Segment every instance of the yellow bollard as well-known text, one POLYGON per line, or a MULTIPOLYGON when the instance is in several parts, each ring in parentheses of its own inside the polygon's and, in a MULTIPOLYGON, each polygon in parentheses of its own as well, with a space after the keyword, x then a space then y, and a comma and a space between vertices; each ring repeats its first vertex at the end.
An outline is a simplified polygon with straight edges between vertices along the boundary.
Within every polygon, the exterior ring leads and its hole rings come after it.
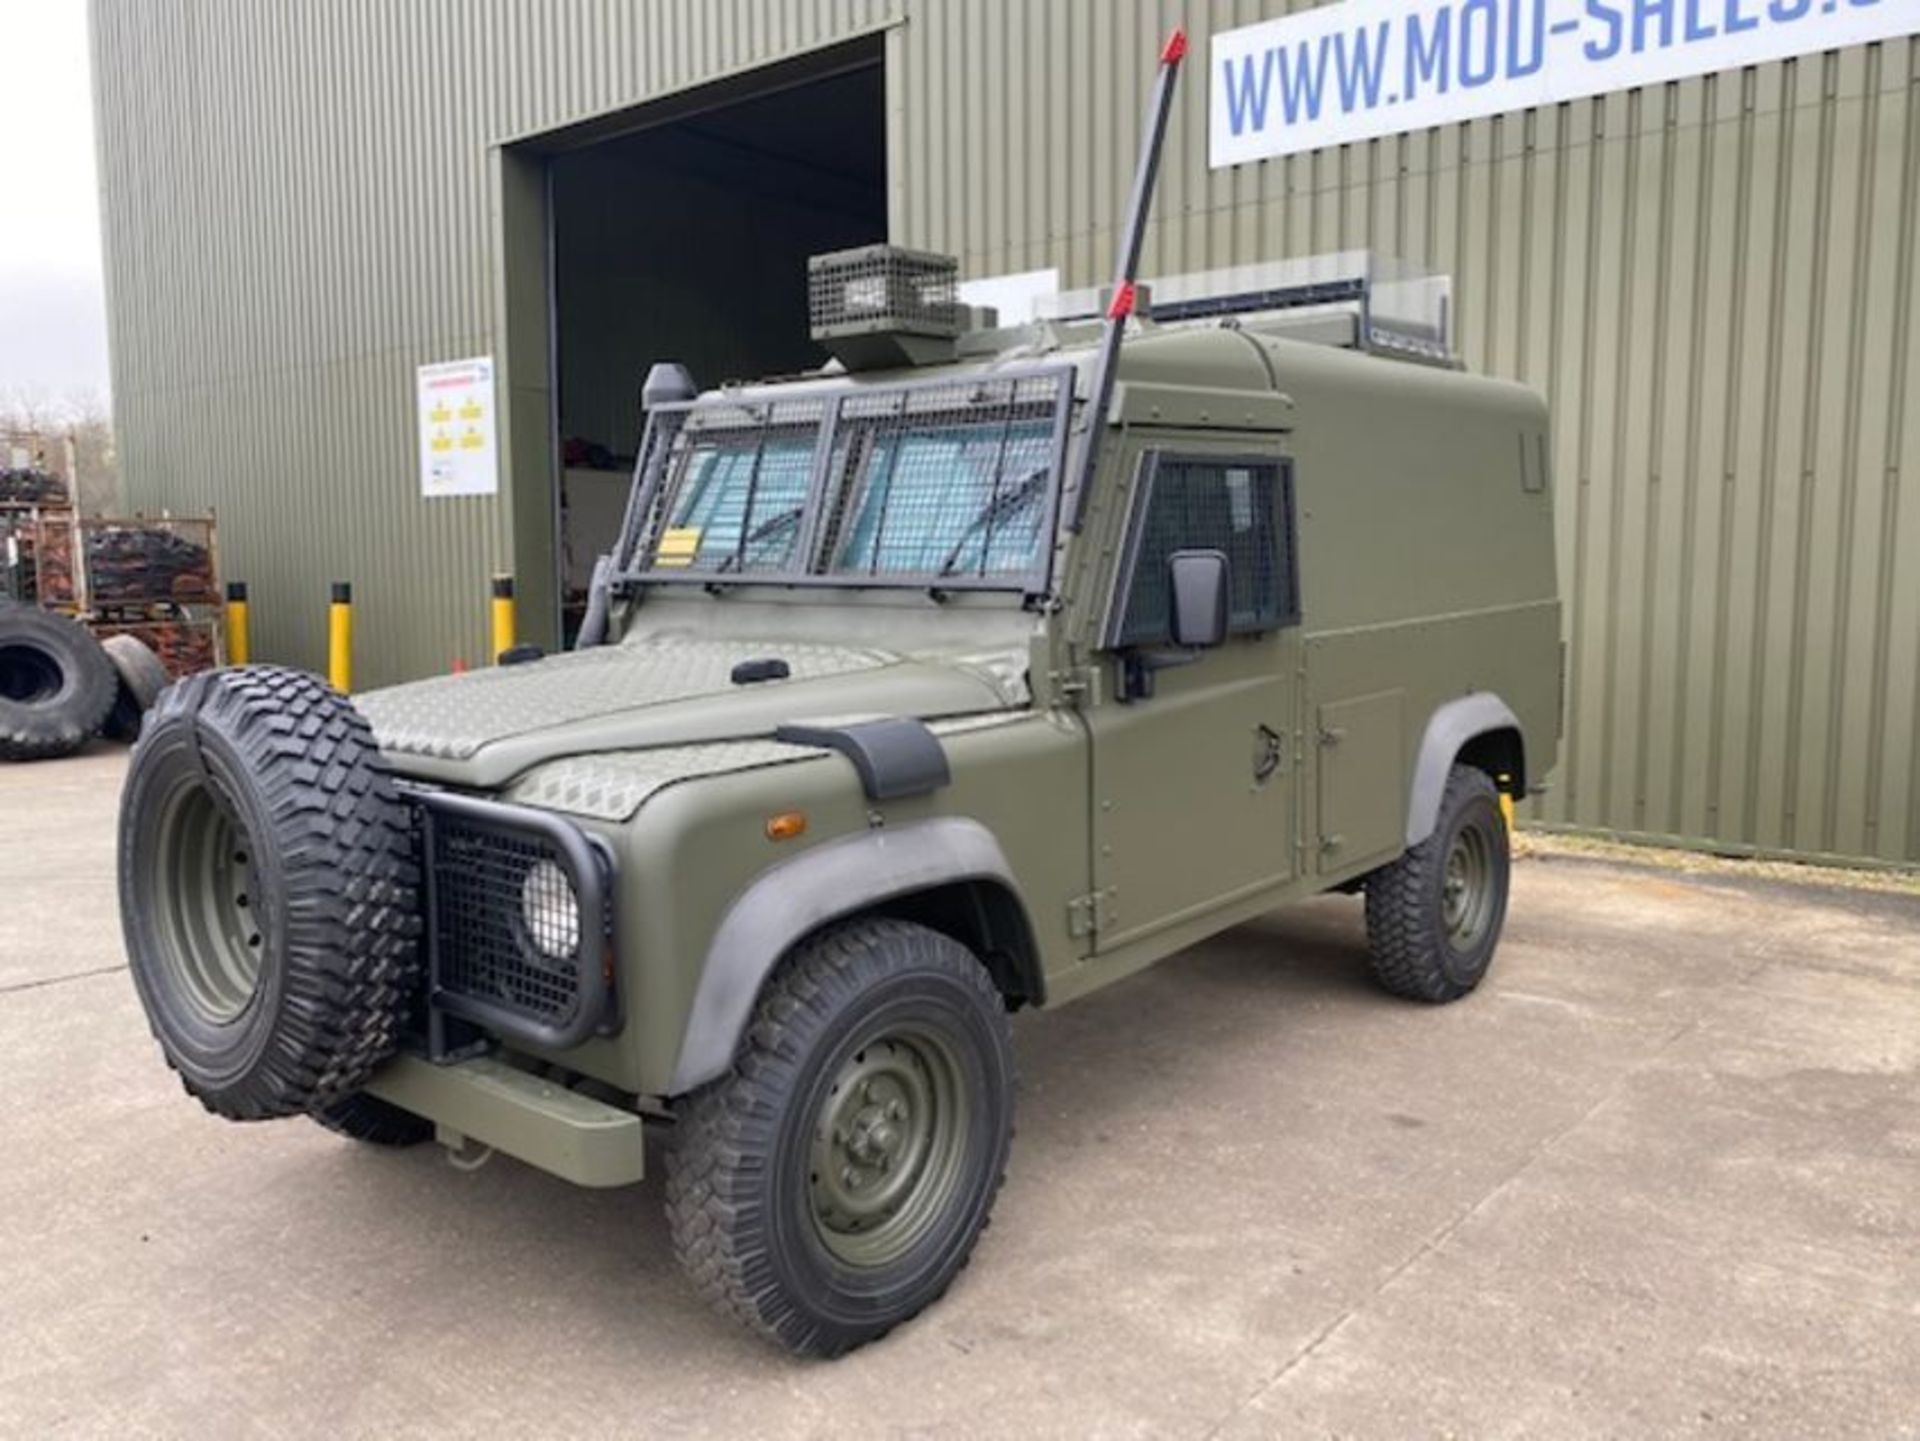
POLYGON ((336 581, 332 587, 329 621, 329 683, 343 694, 351 692, 353 626, 351 584, 336 581))
POLYGON ((1509 836, 1515 831, 1515 804, 1511 790, 1512 780, 1510 775, 1502 774, 1496 779, 1500 789, 1498 802, 1509 836))
POLYGON ((492 652, 496 665, 502 655, 516 645, 516 616, 513 578, 509 575, 495 575, 492 580, 491 619, 492 623, 492 652))
POLYGON ((230 582, 226 589, 227 661, 231 666, 244 666, 250 663, 250 620, 247 582, 230 582))

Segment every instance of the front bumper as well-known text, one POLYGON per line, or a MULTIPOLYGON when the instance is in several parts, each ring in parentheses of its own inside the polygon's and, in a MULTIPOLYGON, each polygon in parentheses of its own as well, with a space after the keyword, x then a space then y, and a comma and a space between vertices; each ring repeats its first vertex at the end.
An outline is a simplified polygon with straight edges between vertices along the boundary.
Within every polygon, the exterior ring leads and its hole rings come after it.
POLYGON ((640 1182, 645 1173, 643 1125, 639 1116, 485 1056, 442 1066, 410 1055, 401 1055, 384 1065, 365 1088, 368 1093, 435 1123, 441 1144, 457 1147, 469 1139, 580 1185, 601 1188, 640 1182))

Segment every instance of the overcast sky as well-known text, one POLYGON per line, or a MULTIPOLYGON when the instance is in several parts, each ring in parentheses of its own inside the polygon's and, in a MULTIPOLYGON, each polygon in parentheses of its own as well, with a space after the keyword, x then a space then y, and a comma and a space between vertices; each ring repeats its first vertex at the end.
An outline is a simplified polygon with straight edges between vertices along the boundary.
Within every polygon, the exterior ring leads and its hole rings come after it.
POLYGON ((0 0, 0 345, 0 402, 11 392, 23 391, 52 402, 87 394, 105 396, 109 384, 98 232, 98 200, 91 112, 85 0, 0 0))

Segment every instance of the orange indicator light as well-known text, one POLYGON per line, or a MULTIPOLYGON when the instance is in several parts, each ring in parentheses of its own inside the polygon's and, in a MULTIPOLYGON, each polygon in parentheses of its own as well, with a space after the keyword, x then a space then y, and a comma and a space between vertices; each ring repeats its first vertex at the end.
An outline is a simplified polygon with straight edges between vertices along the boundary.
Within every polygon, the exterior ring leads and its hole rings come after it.
POLYGON ((804 833, 807 827, 807 818, 803 812, 794 811, 774 815, 768 818, 765 825, 765 833, 768 839, 774 841, 782 841, 798 837, 804 833))

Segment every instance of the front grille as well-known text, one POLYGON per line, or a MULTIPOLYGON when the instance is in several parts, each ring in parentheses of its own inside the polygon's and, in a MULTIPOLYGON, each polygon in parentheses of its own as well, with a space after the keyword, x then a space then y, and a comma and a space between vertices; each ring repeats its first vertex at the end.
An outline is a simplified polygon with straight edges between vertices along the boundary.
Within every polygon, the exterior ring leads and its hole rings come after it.
POLYGON ((427 924, 429 1006, 503 1034, 558 1049, 578 1044, 597 1029, 609 1010, 610 864, 604 852, 568 822, 547 813, 439 792, 419 792, 419 802, 428 877, 427 924))

